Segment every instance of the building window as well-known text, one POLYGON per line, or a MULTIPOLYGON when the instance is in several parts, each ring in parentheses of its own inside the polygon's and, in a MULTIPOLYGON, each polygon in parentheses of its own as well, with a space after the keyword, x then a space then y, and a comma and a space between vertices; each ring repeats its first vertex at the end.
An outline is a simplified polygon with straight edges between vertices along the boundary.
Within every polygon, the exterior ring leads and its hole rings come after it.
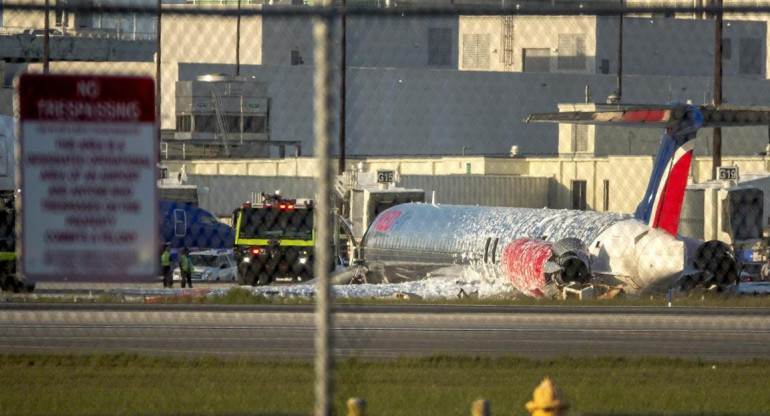
POLYGON ((191 115, 180 115, 176 117, 176 132, 191 132, 191 115))
POLYGON ((571 34, 560 34, 558 37, 558 53, 557 68, 560 70, 582 70, 586 69, 585 39, 583 35, 571 34))
POLYGON ((224 120, 227 132, 230 133, 240 133, 241 129, 240 128, 240 116, 235 116, 227 115, 229 116, 224 116, 224 120))
POLYGON ((524 48, 522 58, 523 66, 523 72, 550 72, 550 48, 524 48))
POLYGON ((466 69, 489 69, 490 61, 490 34, 463 34, 463 67, 466 69))
POLYGON ((610 65, 610 61, 607 59, 602 59, 600 65, 600 70, 601 74, 607 74, 609 73, 610 65))
POLYGON ((300 65, 304 63, 299 50, 291 50, 291 52, 290 61, 291 65, 300 65))
POLYGON ((572 124, 572 147, 573 153, 581 153, 588 152, 588 125, 576 125, 572 124))
POLYGON ((603 211, 607 212, 608 210, 609 212, 609 197, 610 193, 609 188, 610 184, 608 179, 603 181, 604 185, 603 190, 604 190, 603 207, 603 211))
POLYGON ((723 59, 727 60, 731 59, 732 51, 731 39, 727 38, 724 38, 722 42, 722 53, 723 59))
POLYGON ((62 8, 60 8, 61 4, 60 0, 56 0, 55 3, 55 21, 54 25, 58 27, 62 27, 63 20, 63 16, 64 12, 62 8))
POLYGON ((244 133, 266 133, 266 116, 244 116, 244 133))
POLYGON ((447 28, 428 28, 428 66, 451 66, 452 46, 452 30, 447 28))
POLYGON ((198 133, 217 133, 217 127, 215 117, 212 115, 195 115, 194 118, 193 132, 198 133))
POLYGON ((762 75, 763 64, 762 40, 757 38, 741 38, 739 45, 739 73, 743 75, 762 75))

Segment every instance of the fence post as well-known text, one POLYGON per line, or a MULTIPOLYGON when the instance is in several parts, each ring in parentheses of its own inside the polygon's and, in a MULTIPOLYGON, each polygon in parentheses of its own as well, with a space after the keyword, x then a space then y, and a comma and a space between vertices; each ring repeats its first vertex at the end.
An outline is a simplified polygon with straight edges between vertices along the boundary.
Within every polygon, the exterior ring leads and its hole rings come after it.
POLYGON ((316 245, 314 275, 317 280, 315 319, 316 332, 315 343, 316 354, 315 361, 315 403, 314 410, 315 416, 331 416, 332 381, 331 326, 329 271, 331 258, 327 241, 331 241, 330 201, 332 180, 330 156, 331 152, 330 139, 334 126, 334 118, 331 113, 332 104, 335 97, 331 90, 333 79, 331 57, 333 56, 331 47, 334 43, 331 28, 332 15, 331 0, 322 0, 319 15, 314 16, 313 31, 315 66, 314 77, 314 130, 318 171, 316 179, 317 200, 316 219, 316 238, 320 243, 316 245))

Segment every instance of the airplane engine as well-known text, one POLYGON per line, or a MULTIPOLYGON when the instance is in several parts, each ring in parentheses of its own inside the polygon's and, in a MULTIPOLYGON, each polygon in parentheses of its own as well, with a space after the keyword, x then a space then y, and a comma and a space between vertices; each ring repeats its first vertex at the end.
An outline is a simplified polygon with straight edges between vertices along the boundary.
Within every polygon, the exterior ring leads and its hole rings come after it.
POLYGON ((733 252, 729 245, 723 242, 715 240, 704 242, 696 242, 701 244, 695 244, 691 241, 686 242, 688 246, 694 266, 705 275, 700 281, 687 281, 692 284, 705 283, 713 278, 713 283, 719 285, 729 284, 735 281, 738 275, 738 266, 733 252))
POLYGON ((554 243, 532 239, 523 238, 514 240, 504 248, 501 261, 504 273, 508 276, 515 288, 529 295, 541 297, 551 290, 573 281, 584 283, 590 281, 590 271, 587 248, 579 239, 567 238, 554 243))

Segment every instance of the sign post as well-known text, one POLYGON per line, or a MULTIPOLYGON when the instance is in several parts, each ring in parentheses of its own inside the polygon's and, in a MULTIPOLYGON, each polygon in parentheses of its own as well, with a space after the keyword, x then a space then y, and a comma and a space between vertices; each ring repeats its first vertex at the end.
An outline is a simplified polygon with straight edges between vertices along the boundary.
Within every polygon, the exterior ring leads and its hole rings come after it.
POLYGON ((159 252, 156 177, 158 146, 155 125, 155 88, 152 78, 25 74, 18 80, 17 95, 20 120, 21 264, 24 275, 36 281, 89 281, 112 282, 153 281, 158 275, 159 252))

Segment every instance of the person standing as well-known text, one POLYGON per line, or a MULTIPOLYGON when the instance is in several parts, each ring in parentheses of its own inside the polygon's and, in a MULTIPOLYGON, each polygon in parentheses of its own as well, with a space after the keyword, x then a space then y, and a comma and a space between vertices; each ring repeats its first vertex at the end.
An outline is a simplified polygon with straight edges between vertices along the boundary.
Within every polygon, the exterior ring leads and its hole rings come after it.
POLYGON ((189 251, 187 248, 183 248, 180 254, 179 263, 181 275, 181 287, 185 289, 186 282, 192 289, 192 282, 191 278, 192 272, 192 265, 189 256, 189 251))
POLYGON ((163 281, 163 287, 168 288, 173 287, 173 282, 171 266, 171 262, 170 243, 165 243, 164 251, 161 255, 161 261, 163 281))
POLYGON ((768 257, 766 261, 763 265, 760 272, 760 280, 765 281, 766 281, 770 280, 770 257, 768 257))

